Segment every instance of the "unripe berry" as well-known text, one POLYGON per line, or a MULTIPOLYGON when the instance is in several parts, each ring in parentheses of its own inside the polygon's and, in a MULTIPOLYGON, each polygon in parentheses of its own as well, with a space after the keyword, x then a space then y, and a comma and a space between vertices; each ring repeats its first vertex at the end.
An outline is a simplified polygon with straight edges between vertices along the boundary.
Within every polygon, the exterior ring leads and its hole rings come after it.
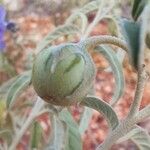
POLYGON ((62 44, 62 45, 51 47, 40 52, 36 57, 34 61, 33 69, 32 74, 32 82, 35 90, 40 97, 47 102, 52 104, 64 106, 71 105, 81 101, 88 93, 93 83, 95 76, 95 69, 94 64, 90 56, 86 51, 84 48, 77 44, 62 44))

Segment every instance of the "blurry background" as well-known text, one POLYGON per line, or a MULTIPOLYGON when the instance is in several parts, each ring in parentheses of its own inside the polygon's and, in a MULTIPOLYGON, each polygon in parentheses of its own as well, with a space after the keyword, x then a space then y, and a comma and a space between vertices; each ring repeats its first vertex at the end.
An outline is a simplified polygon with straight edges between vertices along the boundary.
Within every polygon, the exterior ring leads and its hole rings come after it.
MULTIPOLYGON (((15 23, 15 30, 11 32, 7 31, 5 34, 6 47, 3 54, 6 58, 0 60, 0 85, 12 77, 23 72, 28 69, 32 67, 32 57, 34 54, 34 50, 37 44, 48 33, 53 30, 59 25, 63 24, 68 16, 91 0, 1 0, 1 1, 7 12, 7 20, 11 21, 15 23)), ((99 67, 95 84, 96 94, 100 97, 107 101, 110 99, 113 93, 114 85, 114 80, 113 76, 111 72, 107 72, 101 71, 108 65, 105 59, 100 55, 91 52, 91 54, 97 67, 99 67)), ((99 113, 95 111, 91 121, 87 130, 84 136, 83 135, 84 150, 94 150, 98 144, 103 141, 107 134, 107 125, 105 121, 99 113)), ((123 62, 124 72, 126 80, 126 87, 124 95, 115 108, 116 112, 117 112, 119 117, 122 118, 127 114, 134 95, 136 81, 137 77, 136 74, 129 64, 128 59, 123 62)), ((119 15, 123 17, 130 18, 131 2, 130 0, 122 1, 114 8, 119 15)), ((111 28, 106 21, 101 21, 93 30, 92 35, 101 35, 113 33, 111 28)), ((112 150, 135 150, 138 148, 131 141, 127 141, 118 145, 113 146, 112 150)), ((23 101, 30 100, 35 100, 35 93, 31 86, 30 88, 25 91, 18 99, 25 100, 23 101)), ((147 105, 150 101, 150 84, 147 83, 142 103, 141 108, 147 105)), ((80 116, 80 112, 82 112, 82 108, 72 107, 72 113, 75 119, 79 122, 80 116)), ((150 132, 150 128, 149 119, 139 124, 150 132)), ((28 140, 28 133, 22 140, 18 149, 23 149, 23 147, 28 140)), ((89 23, 93 20, 95 15, 95 11, 88 15, 89 23)), ((66 38, 59 38, 54 44, 65 42, 66 38)), ((146 56, 146 62, 149 63, 150 53, 149 51, 146 56)), ((46 122, 47 121, 45 116, 41 116, 41 120, 46 122)), ((21 105, 18 101, 17 108, 21 105)), ((44 127, 48 130, 49 128, 44 127)))

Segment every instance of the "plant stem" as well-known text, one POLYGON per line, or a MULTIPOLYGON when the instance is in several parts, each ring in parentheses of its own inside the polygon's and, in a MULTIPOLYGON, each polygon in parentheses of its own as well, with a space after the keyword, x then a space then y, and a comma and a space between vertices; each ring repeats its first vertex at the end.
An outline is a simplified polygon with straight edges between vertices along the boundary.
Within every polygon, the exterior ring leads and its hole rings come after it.
POLYGON ((138 81, 136 90, 135 95, 135 97, 130 109, 129 113, 127 118, 131 118, 136 115, 139 110, 139 109, 141 102, 144 90, 145 83, 147 80, 148 76, 145 70, 145 69, 144 65, 142 69, 138 71, 138 81))
POLYGON ((119 139, 126 134, 133 128, 134 124, 134 120, 125 120, 127 119, 120 121, 120 123, 116 128, 116 129, 109 133, 107 137, 104 142, 97 147, 96 150, 109 150, 114 143, 119 139))
POLYGON ((150 116, 150 105, 148 105, 148 106, 141 110, 136 116, 131 118, 127 118, 122 121, 120 121, 120 123, 116 128, 116 129, 109 133, 107 137, 104 142, 100 145, 98 146, 96 150, 109 150, 114 143, 129 132, 130 131, 131 131, 135 124, 138 123, 144 119, 150 116))
POLYGON ((40 100, 42 99, 38 97, 38 98, 33 108, 32 109, 32 110, 29 116, 23 125, 19 132, 16 136, 15 138, 14 136, 14 141, 13 139, 11 146, 10 144, 9 150, 15 150, 17 145, 21 139, 27 129, 35 118, 36 116, 37 118, 37 114, 41 109, 44 105, 44 101, 40 100))
POLYGON ((122 40, 113 36, 106 35, 102 35, 100 36, 95 36, 88 38, 84 41, 81 41, 81 45, 83 42, 83 46, 84 44, 86 48, 94 48, 99 45, 102 44, 111 44, 117 46, 121 48, 127 52, 128 52, 128 48, 126 43, 122 40))
POLYGON ((116 129, 110 132, 105 140, 102 144, 98 146, 96 150, 109 150, 114 143, 119 139, 129 132, 134 126, 134 125, 150 115, 150 105, 145 108, 142 110, 137 114, 137 113, 139 109, 142 98, 142 97, 144 90, 145 83, 148 77, 148 76, 145 70, 144 65, 143 67, 138 73, 138 81, 136 90, 135 95, 135 97, 129 113, 127 117, 122 121, 120 121, 120 123, 116 128, 116 129))
MULTIPOLYGON (((102 14, 102 10, 104 5, 104 1, 102 0, 101 3, 100 8, 99 6, 98 12, 97 12, 95 17, 91 24, 89 25, 81 40, 81 41, 85 39, 89 36, 92 31, 94 27, 110 10, 111 8, 112 10, 112 5, 110 9, 109 7, 108 10, 104 11, 106 12, 102 14)), ((85 107, 84 112, 83 112, 79 127, 79 130, 82 136, 83 132, 84 133, 88 126, 88 124, 92 116, 93 112, 93 110, 87 107, 85 107)), ((93 87, 93 92, 91 93, 94 93, 94 89, 93 87)))
POLYGON ((144 119, 148 117, 150 117, 150 103, 149 105, 142 109, 135 117, 136 123, 138 123, 144 119))

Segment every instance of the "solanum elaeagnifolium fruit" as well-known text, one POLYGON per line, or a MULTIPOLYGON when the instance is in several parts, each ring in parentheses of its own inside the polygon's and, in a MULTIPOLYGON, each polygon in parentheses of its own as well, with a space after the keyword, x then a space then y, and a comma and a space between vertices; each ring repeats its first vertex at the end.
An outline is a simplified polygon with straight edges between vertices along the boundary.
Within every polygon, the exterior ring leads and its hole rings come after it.
POLYGON ((64 44, 57 46, 53 46, 43 50, 37 55, 34 61, 32 73, 32 82, 35 90, 40 97, 47 102, 55 105, 66 106, 74 104, 80 102, 89 92, 93 84, 95 76, 95 69, 93 61, 90 56, 84 48, 79 44, 64 44))
POLYGON ((147 33, 145 41, 148 48, 150 49, 150 32, 148 33, 147 33))

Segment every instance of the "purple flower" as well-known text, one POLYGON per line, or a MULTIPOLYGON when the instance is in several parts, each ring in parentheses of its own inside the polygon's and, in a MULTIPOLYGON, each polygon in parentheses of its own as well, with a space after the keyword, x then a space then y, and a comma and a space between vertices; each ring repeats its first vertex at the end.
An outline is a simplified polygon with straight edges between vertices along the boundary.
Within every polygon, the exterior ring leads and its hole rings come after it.
POLYGON ((14 31, 15 27, 15 24, 11 22, 10 23, 5 20, 6 16, 6 12, 5 8, 1 5, 0 6, 0 52, 3 52, 3 50, 5 47, 4 36, 6 29, 13 31, 14 31))
POLYGON ((3 6, 0 5, 0 51, 2 51, 5 47, 4 39, 3 39, 6 28, 7 23, 6 23, 5 19, 6 15, 6 12, 3 6))

